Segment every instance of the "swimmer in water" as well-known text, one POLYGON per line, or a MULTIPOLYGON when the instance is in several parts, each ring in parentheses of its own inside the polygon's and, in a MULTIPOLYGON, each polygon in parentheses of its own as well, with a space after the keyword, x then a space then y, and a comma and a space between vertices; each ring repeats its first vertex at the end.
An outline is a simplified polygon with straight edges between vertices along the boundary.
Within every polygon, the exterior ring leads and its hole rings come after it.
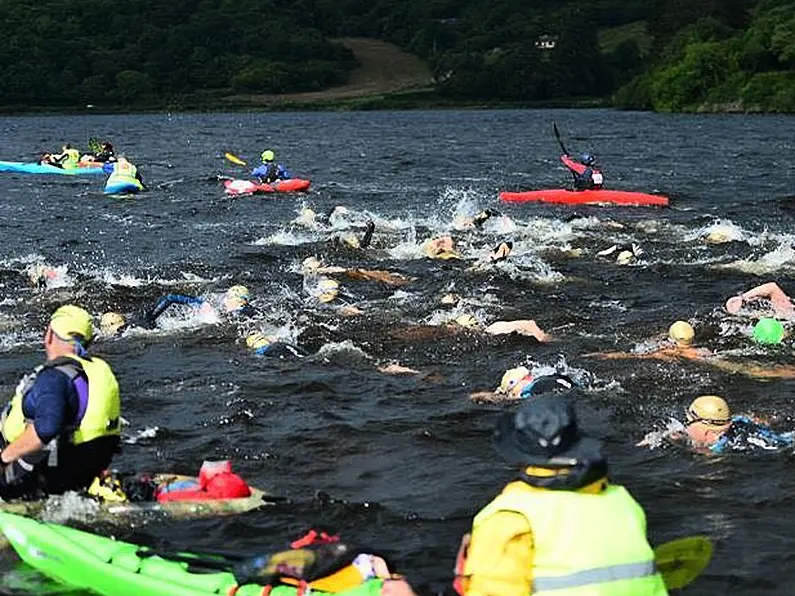
POLYGON ((303 358, 308 354, 294 345, 279 339, 274 336, 265 334, 259 331, 253 331, 246 337, 245 342, 248 348, 256 355, 282 359, 303 358))
MULTIPOLYGON (((785 433, 776 432, 761 420, 751 415, 732 415, 729 405, 722 397, 715 395, 704 395, 695 399, 685 410, 686 420, 683 431, 673 431, 667 434, 667 438, 674 440, 685 438, 696 451, 708 453, 724 453, 728 451, 744 451, 758 448, 766 450, 773 450, 795 446, 795 438, 791 432, 785 433)), ((637 445, 644 446, 651 444, 650 434, 637 445)))
POLYGON ((638 244, 633 243, 628 245, 614 245, 609 248, 596 253, 597 256, 614 258, 617 265, 627 265, 635 263, 645 253, 638 244))
POLYGON ((470 394, 470 398, 476 401, 508 401, 524 399, 548 393, 566 393, 578 385, 566 374, 556 373, 534 377, 528 367, 520 366, 506 371, 503 375, 499 386, 492 392, 478 392, 470 394))
POLYGON ((692 345, 695 337, 695 332, 692 326, 687 321, 675 321, 669 328, 668 337, 658 348, 651 351, 638 353, 634 352, 605 352, 585 354, 584 357, 590 357, 600 359, 656 359, 670 362, 680 360, 704 360, 714 355, 711 351, 705 348, 697 348, 692 345))
POLYGON ((154 324, 161 315, 173 305, 185 305, 195 309, 198 314, 218 318, 222 315, 231 316, 251 316, 257 311, 249 304, 250 292, 246 286, 236 285, 227 290, 220 298, 220 308, 213 305, 211 301, 206 298, 180 294, 169 294, 162 298, 148 316, 150 323, 154 324))
POLYGON ((441 260, 462 259, 461 255, 456 249, 454 240, 451 236, 446 235, 439 237, 432 238, 423 243, 423 251, 428 258, 441 260))
POLYGON ((724 306, 728 313, 733 315, 739 313, 744 309, 756 315, 771 315, 776 318, 784 320, 795 320, 795 307, 790 297, 774 282, 769 282, 753 288, 741 294, 728 299, 724 306))
POLYGON ((304 275, 318 275, 343 274, 352 279, 370 280, 381 282, 388 285, 401 286, 410 283, 413 279, 400 274, 382 270, 376 270, 353 268, 348 268, 336 266, 326 266, 315 256, 305 258, 301 266, 301 270, 304 275))
MULTIPOLYGON (((542 330, 534 320, 516 320, 512 321, 496 321, 482 328, 482 331, 490 335, 498 335, 515 334, 534 337, 538 342, 546 342, 551 341, 551 337, 542 330)), ((462 327, 466 329, 477 330, 481 329, 481 324, 474 315, 468 314, 462 314, 454 319, 455 325, 462 327)))

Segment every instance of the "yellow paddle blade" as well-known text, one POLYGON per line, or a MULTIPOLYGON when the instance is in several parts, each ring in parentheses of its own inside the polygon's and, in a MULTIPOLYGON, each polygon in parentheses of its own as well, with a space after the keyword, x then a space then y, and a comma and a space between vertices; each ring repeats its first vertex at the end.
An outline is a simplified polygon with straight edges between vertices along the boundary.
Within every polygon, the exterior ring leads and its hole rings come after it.
POLYGON ((239 165, 243 166, 247 165, 246 162, 241 159, 233 154, 226 152, 224 155, 227 160, 237 165, 239 165))
POLYGON ((655 561, 658 571, 662 576, 667 589, 672 590, 680 589, 693 581, 708 565, 712 556, 713 546, 709 538, 701 535, 682 538, 665 543, 655 549, 655 561))

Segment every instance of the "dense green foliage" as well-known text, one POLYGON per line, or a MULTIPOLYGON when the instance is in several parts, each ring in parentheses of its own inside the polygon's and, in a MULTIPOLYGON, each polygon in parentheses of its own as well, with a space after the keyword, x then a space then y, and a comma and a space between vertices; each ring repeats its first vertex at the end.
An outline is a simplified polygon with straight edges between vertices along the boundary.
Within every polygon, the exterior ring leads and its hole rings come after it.
POLYGON ((602 98, 624 108, 667 110, 795 110, 795 0, 479 0, 173 0, 167 3, 138 0, 113 5, 95 0, 44 0, 32 4, 18 0, 0 0, 4 17, 0 22, 0 106, 77 106, 85 104, 155 106, 188 99, 209 104, 215 98, 231 95, 319 90, 343 82, 357 62, 351 52, 328 38, 360 36, 389 40, 427 60, 437 85, 431 96, 444 103, 454 101, 551 102, 581 98, 602 98))

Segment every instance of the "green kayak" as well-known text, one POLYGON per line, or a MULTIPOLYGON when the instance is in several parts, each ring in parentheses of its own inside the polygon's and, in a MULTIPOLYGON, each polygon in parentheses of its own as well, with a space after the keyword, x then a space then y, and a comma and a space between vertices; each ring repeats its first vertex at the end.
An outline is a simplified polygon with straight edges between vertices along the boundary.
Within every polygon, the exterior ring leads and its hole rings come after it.
MULTIPOLYGON (((262 596, 263 586, 249 583, 238 588, 234 575, 226 571, 191 570, 187 562, 146 555, 146 550, 137 545, 114 540, 56 524, 46 523, 13 514, 0 512, 0 531, 11 544, 23 561, 45 575, 65 585, 105 596, 201 596, 205 595, 240 596, 262 596)), ((380 596, 382 580, 369 580, 358 586, 337 594, 347 596, 380 596)), ((297 588, 287 585, 279 585, 271 590, 271 596, 296 596, 297 588)), ((312 594, 325 594, 313 588, 312 594)))
MULTIPOLYGON (((251 495, 243 498, 220 499, 201 501, 173 501, 161 503, 156 501, 138 502, 118 502, 112 501, 98 502, 86 497, 87 502, 96 504, 98 518, 109 519, 140 514, 164 515, 170 518, 183 519, 223 516, 245 513, 284 500, 255 487, 251 487, 251 495)), ((0 511, 37 517, 50 506, 57 506, 58 501, 64 499, 58 495, 46 500, 28 501, 0 501, 0 511)), ((169 484, 176 481, 194 479, 190 476, 162 473, 154 476, 154 480, 158 485, 169 484)))

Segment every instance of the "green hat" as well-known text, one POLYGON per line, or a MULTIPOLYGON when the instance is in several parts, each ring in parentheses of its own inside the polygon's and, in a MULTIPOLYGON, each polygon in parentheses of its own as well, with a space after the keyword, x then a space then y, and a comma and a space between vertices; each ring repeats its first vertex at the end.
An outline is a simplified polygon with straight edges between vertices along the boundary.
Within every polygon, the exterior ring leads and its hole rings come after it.
POLYGON ((762 318, 755 324, 753 331, 753 338, 758 342, 764 344, 777 344, 781 342, 784 336, 784 328, 781 322, 773 318, 762 318))

